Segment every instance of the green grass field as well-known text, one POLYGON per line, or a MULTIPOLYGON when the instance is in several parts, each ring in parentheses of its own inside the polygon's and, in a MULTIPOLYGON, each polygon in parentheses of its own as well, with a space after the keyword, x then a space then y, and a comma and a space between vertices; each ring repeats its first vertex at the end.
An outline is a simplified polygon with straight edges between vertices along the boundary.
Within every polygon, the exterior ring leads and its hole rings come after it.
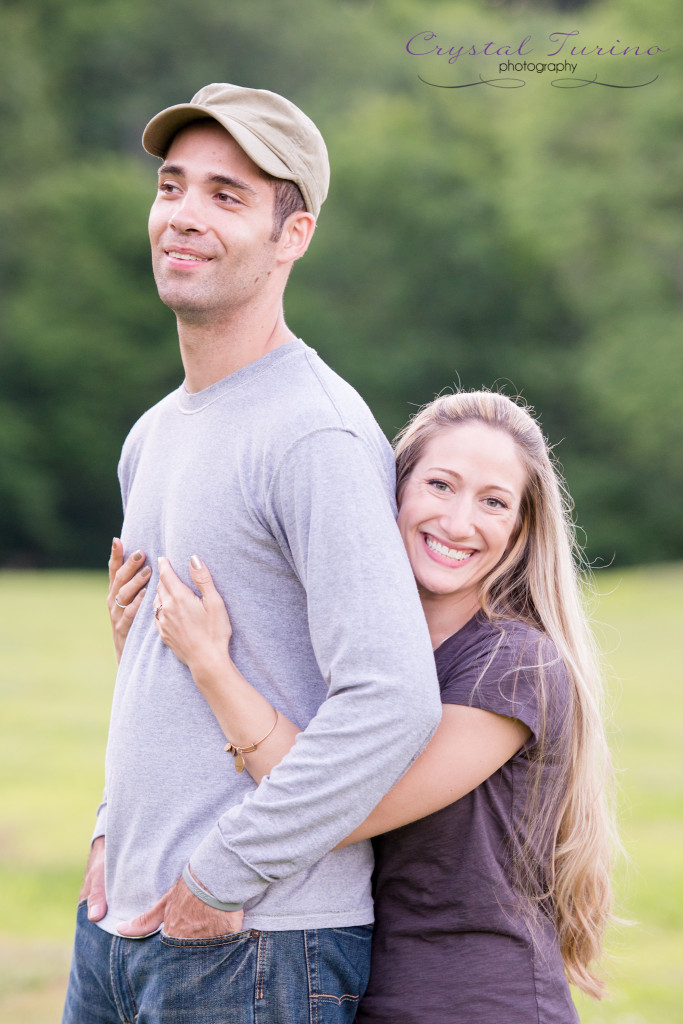
MULTIPOLYGON (((59 1022, 70 949, 74 910, 96 806, 101 792, 108 713, 115 668, 105 607, 106 577, 100 573, 0 573, 0 1023, 45 1024, 59 1022)), ((683 1024, 683 875, 679 867, 683 842, 683 781, 680 734, 683 704, 680 633, 683 616, 683 566, 662 567, 599 574, 600 601, 594 616, 608 664, 612 707, 611 739, 620 782, 620 814, 629 863, 618 871, 619 912, 636 923, 613 930, 610 940, 612 1000, 601 1004, 578 1000, 584 1024, 683 1024)))

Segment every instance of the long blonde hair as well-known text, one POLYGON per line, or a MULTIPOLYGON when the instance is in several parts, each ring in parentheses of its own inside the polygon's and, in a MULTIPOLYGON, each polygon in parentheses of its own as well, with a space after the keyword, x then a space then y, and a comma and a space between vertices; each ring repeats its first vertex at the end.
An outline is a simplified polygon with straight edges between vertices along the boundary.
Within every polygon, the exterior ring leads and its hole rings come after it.
MULTIPOLYGON (((611 796, 612 772, 603 724, 601 675, 595 644, 581 600, 582 574, 587 571, 571 517, 571 500, 538 424, 527 407, 496 392, 480 391, 442 395, 418 412, 396 437, 397 500, 429 440, 442 429, 476 421, 503 431, 512 438, 527 473, 527 483, 521 504, 517 536, 511 548, 480 585, 480 605, 490 619, 519 619, 536 627, 552 641, 569 674, 572 713, 569 764, 552 791, 534 804, 534 785, 526 817, 532 833, 521 850, 520 878, 532 876, 534 859, 538 862, 538 841, 548 828, 554 839, 545 895, 553 909, 562 955, 569 980, 591 996, 601 999, 605 986, 595 969, 601 954, 605 929, 611 915, 610 865, 617 840, 611 796)), ((541 665, 541 719, 547 704, 541 665)), ((543 736, 539 744, 543 761, 543 736)))

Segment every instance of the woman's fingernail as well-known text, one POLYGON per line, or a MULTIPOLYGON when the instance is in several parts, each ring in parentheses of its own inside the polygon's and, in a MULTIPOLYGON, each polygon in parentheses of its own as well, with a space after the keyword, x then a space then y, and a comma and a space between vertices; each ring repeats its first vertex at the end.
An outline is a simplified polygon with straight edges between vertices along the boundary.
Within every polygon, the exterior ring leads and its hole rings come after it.
POLYGON ((151 567, 147 566, 141 571, 141 578, 146 578, 151 575, 152 569, 151 571, 151 567))
POLYGON ((197 555, 192 555, 190 561, 193 568, 198 569, 202 569, 202 563, 200 559, 197 555))
POLYGON ((139 561, 143 558, 143 554, 141 550, 137 550, 132 556, 134 561, 139 561))

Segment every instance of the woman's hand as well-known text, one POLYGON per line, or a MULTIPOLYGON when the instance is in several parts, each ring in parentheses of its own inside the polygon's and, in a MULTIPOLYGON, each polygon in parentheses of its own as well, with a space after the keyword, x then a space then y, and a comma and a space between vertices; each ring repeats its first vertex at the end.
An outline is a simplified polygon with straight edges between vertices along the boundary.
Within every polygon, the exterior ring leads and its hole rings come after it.
POLYGON ((156 628, 163 642, 189 669, 196 685, 206 700, 226 738, 233 746, 248 748, 241 762, 257 783, 277 765, 291 747, 300 729, 283 714, 278 715, 269 701, 244 678, 230 658, 229 650, 232 628, 228 612, 207 568, 194 554, 190 560, 190 576, 201 597, 179 580, 166 557, 158 560, 160 578, 154 603, 156 628))
POLYGON ((201 597, 179 580, 167 558, 162 557, 158 559, 160 577, 155 600, 155 626, 162 640, 178 658, 189 668, 193 675, 203 666, 214 662, 225 663, 229 661, 229 644, 232 633, 231 622, 223 600, 214 585, 210 573, 198 556, 193 555, 190 561, 190 576, 201 597))
POLYGON ((107 600, 117 661, 120 662, 126 638, 146 592, 146 586, 151 576, 151 568, 145 564, 145 556, 143 551, 139 550, 135 552, 124 561, 123 546, 119 538, 114 538, 108 566, 109 574, 109 588, 107 600))

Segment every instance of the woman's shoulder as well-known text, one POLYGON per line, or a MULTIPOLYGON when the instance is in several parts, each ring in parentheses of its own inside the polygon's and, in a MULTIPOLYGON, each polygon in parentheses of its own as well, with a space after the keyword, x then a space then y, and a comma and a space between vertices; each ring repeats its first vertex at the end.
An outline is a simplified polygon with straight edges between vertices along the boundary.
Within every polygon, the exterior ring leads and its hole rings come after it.
POLYGON ((552 694, 551 705, 557 709, 559 715, 566 711, 569 694, 568 673, 553 641, 538 627, 519 619, 490 619, 482 612, 478 612, 463 628, 451 637, 435 652, 442 702, 468 705, 523 720, 536 735, 543 705, 552 694))
POLYGON ((525 664, 534 665, 541 659, 544 664, 560 660, 555 644, 540 628, 521 619, 513 618, 500 618, 490 619, 483 611, 479 611, 463 627, 441 644, 434 654, 438 669, 447 670, 452 667, 461 669, 477 666, 480 670, 489 662, 500 671, 505 665, 519 667, 525 664))

